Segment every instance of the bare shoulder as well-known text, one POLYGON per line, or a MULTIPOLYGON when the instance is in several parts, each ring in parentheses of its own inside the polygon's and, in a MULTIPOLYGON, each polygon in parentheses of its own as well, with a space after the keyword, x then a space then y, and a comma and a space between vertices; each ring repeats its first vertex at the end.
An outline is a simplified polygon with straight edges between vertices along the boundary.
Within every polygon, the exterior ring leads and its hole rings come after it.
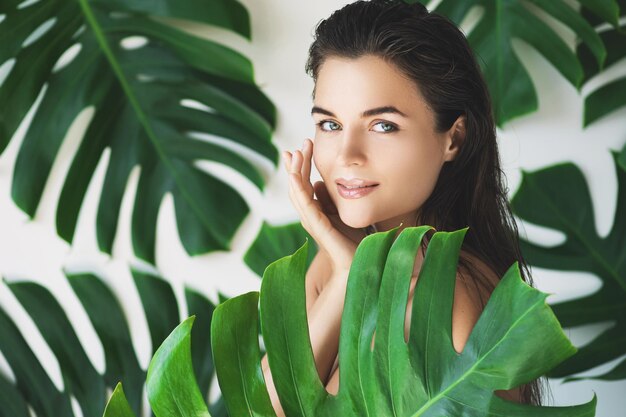
POLYGON ((459 265, 457 272, 457 280, 460 280, 466 288, 466 290, 479 305, 480 311, 484 308, 491 294, 499 282, 501 277, 484 261, 480 258, 466 251, 462 251, 461 255, 465 260, 467 265, 459 265))
POLYGON ((497 285, 497 282, 499 282, 500 277, 498 277, 495 271, 489 266, 480 258, 474 255, 470 251, 461 250, 461 256, 465 257, 465 259, 469 260, 471 267, 475 269, 475 271, 481 274, 491 282, 497 285))

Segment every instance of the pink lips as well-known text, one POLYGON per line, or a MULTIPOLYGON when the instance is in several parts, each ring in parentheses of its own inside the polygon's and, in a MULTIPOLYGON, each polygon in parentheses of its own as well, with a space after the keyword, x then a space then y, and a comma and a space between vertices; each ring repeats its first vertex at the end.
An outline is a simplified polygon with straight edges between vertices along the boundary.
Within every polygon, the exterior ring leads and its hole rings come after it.
POLYGON ((341 184, 345 186, 364 186, 377 185, 378 183, 360 178, 353 178, 348 180, 340 177, 341 178, 337 178, 335 182, 338 184, 341 184))
POLYGON ((363 197, 369 194, 375 190, 379 184, 377 183, 359 178, 354 178, 350 180, 346 180, 343 178, 338 178, 336 181, 339 194, 344 198, 349 199, 355 199, 363 197), (346 188, 348 187, 363 187, 361 188, 346 188))

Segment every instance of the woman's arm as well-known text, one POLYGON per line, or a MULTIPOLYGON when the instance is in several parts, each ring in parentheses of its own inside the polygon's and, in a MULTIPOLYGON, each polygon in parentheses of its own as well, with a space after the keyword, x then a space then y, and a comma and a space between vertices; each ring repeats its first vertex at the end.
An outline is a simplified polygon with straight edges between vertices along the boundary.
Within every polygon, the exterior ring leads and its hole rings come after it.
MULTIPOLYGON (((306 279, 307 316, 311 343, 318 373, 323 384, 325 384, 338 351, 340 326, 348 277, 348 271, 332 271, 326 256, 322 251, 318 251, 307 272, 306 279)), ((261 361, 264 376, 272 404, 278 417, 285 417, 284 412, 280 404, 269 368, 266 354, 261 361)))

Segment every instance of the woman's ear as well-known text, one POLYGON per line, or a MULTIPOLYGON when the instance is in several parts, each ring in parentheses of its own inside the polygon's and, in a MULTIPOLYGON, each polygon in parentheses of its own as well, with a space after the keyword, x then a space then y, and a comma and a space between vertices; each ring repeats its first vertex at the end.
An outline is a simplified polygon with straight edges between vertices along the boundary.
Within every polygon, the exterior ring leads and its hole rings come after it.
POLYGON ((464 142, 466 135, 466 115, 464 114, 459 116, 452 126, 446 134, 446 147, 444 151, 444 161, 451 161, 455 159, 458 153, 464 142))

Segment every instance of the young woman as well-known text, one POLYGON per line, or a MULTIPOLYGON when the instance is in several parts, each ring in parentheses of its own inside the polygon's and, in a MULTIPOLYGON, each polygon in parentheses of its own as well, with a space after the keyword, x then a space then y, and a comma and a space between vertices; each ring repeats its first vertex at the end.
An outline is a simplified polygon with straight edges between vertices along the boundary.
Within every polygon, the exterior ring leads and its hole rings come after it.
MULTIPOLYGON (((289 195, 301 218, 301 223, 318 244, 319 250, 306 275, 307 311, 311 341, 318 372, 328 391, 336 394, 339 382, 338 361, 339 331, 349 269, 357 246, 368 233, 428 224, 442 231, 452 231, 469 226, 460 255, 453 311, 453 343, 456 351, 461 352, 489 296, 506 270, 518 260, 524 280, 532 285, 528 269, 519 249, 517 228, 511 214, 499 161, 495 127, 489 94, 479 67, 463 33, 447 18, 429 12, 419 3, 409 5, 400 0, 371 0, 348 4, 317 25, 306 68, 315 81, 312 115, 317 126, 314 140, 305 139, 301 150, 283 152, 284 163, 289 176, 289 195), (323 180, 310 184, 311 159, 315 164, 323 180)), ((537 405, 541 404, 540 379, 526 385, 497 393, 504 399, 537 405)), ((427 238, 416 258, 405 322, 405 337, 408 341, 413 293, 427 244, 427 238)), ((284 416, 265 357, 263 370, 272 402, 279 416, 284 416)))

